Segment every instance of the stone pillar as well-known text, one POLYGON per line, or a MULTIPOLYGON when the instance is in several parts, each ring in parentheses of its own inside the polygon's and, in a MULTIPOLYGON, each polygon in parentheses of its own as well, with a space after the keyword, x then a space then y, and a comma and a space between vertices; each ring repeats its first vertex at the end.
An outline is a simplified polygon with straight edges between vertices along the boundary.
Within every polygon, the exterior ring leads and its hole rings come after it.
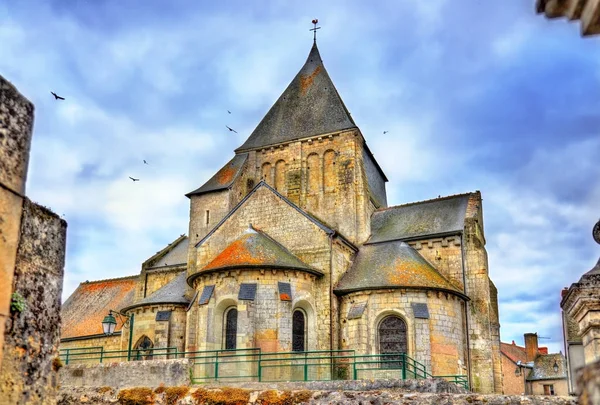
POLYGON ((0 264, 0 366, 2 361, 2 351, 4 339, 4 330, 6 322, 10 315, 10 303, 11 299, 16 256, 26 179, 32 133, 34 107, 26 98, 21 95, 13 85, 0 76, 0 255, 1 259, 0 264))

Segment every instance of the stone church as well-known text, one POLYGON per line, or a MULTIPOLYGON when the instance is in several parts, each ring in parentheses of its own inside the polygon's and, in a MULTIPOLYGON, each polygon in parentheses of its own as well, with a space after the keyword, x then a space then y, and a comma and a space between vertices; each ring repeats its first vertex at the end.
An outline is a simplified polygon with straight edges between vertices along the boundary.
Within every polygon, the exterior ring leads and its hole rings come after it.
POLYGON ((304 65, 244 143, 234 151, 234 157, 209 180, 186 195, 190 202, 189 231, 143 263, 139 276, 82 283, 64 305, 61 348, 102 346, 106 349, 126 349, 130 331, 119 322, 116 335, 103 336, 101 322, 109 309, 135 315, 133 338, 136 347, 176 347, 182 351, 258 348, 265 352, 353 349, 360 354, 403 352, 420 362, 434 375, 468 375, 472 389, 479 392, 502 392, 502 382, 497 291, 489 277, 480 191, 388 207, 386 192, 387 179, 337 91, 323 63, 315 41, 304 65))

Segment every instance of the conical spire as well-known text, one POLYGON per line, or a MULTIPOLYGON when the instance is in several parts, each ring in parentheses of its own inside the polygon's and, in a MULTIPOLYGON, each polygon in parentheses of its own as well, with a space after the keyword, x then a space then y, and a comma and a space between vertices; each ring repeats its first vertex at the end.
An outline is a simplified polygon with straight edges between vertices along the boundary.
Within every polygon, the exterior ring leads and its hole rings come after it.
POLYGON ((236 152, 277 144, 294 140, 356 127, 355 123, 351 117, 324 67, 317 45, 314 43, 304 65, 286 89, 242 146, 238 148, 236 152))

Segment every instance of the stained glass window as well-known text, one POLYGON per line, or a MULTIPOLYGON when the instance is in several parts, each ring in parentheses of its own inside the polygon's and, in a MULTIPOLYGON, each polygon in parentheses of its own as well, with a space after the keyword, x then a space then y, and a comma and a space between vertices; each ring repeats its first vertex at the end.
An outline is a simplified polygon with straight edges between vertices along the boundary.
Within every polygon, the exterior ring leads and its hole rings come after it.
POLYGON ((226 312, 225 323, 225 349, 232 350, 236 349, 237 325, 237 313, 238 313, 236 308, 231 308, 226 312))
POLYGON ((292 351, 305 351, 305 316, 303 311, 299 310, 295 310, 293 313, 292 324, 292 351))
POLYGON ((382 320, 379 326, 379 347, 382 363, 382 368, 402 368, 402 362, 397 360, 401 360, 401 356, 391 354, 406 353, 407 351, 407 335, 405 322, 400 318, 396 316, 388 316, 382 320))

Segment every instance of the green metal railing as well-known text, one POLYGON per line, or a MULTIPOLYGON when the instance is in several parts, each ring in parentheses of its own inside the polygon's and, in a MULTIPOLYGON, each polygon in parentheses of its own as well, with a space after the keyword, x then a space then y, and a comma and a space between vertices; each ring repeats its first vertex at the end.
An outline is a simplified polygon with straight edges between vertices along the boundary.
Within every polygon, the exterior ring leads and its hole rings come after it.
MULTIPOLYGON (((410 379, 443 378, 469 390, 468 378, 464 375, 451 375, 435 376, 427 372, 425 365, 402 353, 364 355, 356 354, 354 350, 323 350, 300 352, 262 352, 260 348, 179 352, 174 346, 169 348, 136 349, 132 350, 131 360, 137 360, 187 358, 192 360, 192 384, 223 380, 232 381, 249 381, 268 382, 378 379, 387 378, 410 379)), ((107 351, 102 347, 98 347, 61 349, 60 357, 65 364, 111 361, 127 361, 128 350, 117 350, 107 351)))
MULTIPOLYGON (((85 362, 92 363, 97 361, 101 363, 106 360, 127 361, 129 352, 128 350, 115 350, 107 351, 100 346, 85 348, 78 348, 60 349, 59 356, 65 364, 81 363, 85 362)), ((176 358, 180 355, 176 347, 166 347, 168 348, 134 349, 131 352, 131 360, 142 360, 176 358)))

